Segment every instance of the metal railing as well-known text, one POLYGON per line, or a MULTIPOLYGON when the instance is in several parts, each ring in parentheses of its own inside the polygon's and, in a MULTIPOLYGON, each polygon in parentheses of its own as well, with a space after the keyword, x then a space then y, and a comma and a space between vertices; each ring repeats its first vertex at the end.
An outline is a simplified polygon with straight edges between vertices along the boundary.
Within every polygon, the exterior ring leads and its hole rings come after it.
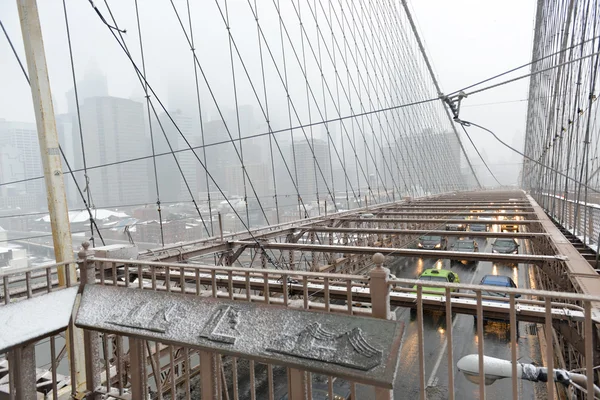
MULTIPOLYGON (((389 278, 389 272, 380 265, 370 272, 369 276, 229 267, 96 258, 92 257, 78 261, 80 271, 85 263, 95 269, 95 284, 234 300, 244 302, 257 302, 307 310, 392 319, 391 309, 397 306, 415 309, 418 331, 418 362, 420 397, 426 399, 424 312, 434 310, 445 312, 447 345, 446 361, 448 368, 448 398, 455 398, 454 378, 455 364, 452 325, 453 313, 473 314, 477 317, 476 336, 479 355, 485 355, 484 318, 507 321, 509 329, 512 369, 512 398, 518 398, 517 359, 517 320, 527 320, 542 324, 546 343, 554 343, 553 324, 562 323, 584 333, 583 353, 588 355, 581 366, 588 379, 587 391, 593 389, 595 356, 593 311, 600 303, 600 298, 578 294, 460 284, 429 282, 389 278)), ((133 390, 141 388, 153 399, 176 398, 198 398, 210 386, 214 391, 209 398, 228 399, 281 399, 287 394, 291 399, 312 397, 318 392, 331 398, 374 398, 373 389, 354 383, 307 373, 307 381, 312 383, 300 397, 292 390, 295 371, 289 373, 285 367, 217 354, 212 360, 200 351, 192 348, 149 341, 132 340, 120 335, 93 333, 99 335, 101 342, 99 360, 86 359, 86 368, 97 364, 101 370, 101 387, 95 389, 97 393, 109 394, 115 398, 139 398, 133 390), (142 370, 137 371, 134 356, 143 362, 142 370), (132 355, 132 346, 138 346, 138 352, 132 355)), ((36 347, 48 353, 49 363, 38 359, 39 375, 45 373, 47 379, 39 390, 48 394, 49 398, 58 399, 66 391, 75 396, 80 389, 67 378, 73 375, 73 354, 68 360, 66 348, 75 348, 68 335, 62 332, 37 341, 36 347)), ((0 272, 2 301, 6 304, 22 301, 57 290, 57 270, 64 263, 0 272)), ((545 349, 545 362, 550 375, 561 357, 550 344, 545 349)), ((10 383, 20 367, 14 357, 8 357, 10 383)), ((554 399, 554 382, 547 382, 548 398, 554 399)), ((376 398, 389 398, 390 392, 378 390, 376 398)), ((479 388, 480 398, 484 398, 486 389, 482 379, 479 388)), ((79 279, 75 282, 67 282, 67 287, 81 284, 79 279)), ((484 370, 483 357, 480 357, 480 371, 484 370)))
POLYGON ((597 250, 599 249, 600 231, 600 204, 590 203, 582 201, 578 202, 572 199, 566 199, 562 196, 544 193, 543 198, 544 206, 559 223, 576 236, 580 238, 584 244, 593 247, 597 250))

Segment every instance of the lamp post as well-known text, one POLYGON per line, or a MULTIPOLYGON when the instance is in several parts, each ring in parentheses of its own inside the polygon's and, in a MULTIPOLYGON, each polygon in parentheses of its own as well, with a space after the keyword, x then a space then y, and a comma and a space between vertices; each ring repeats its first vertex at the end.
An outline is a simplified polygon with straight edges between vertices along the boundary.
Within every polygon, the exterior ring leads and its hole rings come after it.
MULTIPOLYGON (((512 378, 512 362, 507 360, 487 356, 483 356, 484 360, 484 375, 482 378, 479 373, 479 355, 475 354, 471 354, 461 358, 457 363, 458 370, 463 373, 470 382, 478 385, 483 378, 486 386, 493 384, 496 380, 507 378, 512 378)), ((560 383, 567 387, 573 386, 584 392, 587 384, 587 376, 583 374, 578 373, 561 369, 553 369, 553 381, 560 383)), ((548 382, 548 370, 544 367, 539 367, 533 364, 517 363, 517 378, 520 379, 535 382, 548 382)), ((594 398, 600 398, 600 388, 594 384, 594 398)))

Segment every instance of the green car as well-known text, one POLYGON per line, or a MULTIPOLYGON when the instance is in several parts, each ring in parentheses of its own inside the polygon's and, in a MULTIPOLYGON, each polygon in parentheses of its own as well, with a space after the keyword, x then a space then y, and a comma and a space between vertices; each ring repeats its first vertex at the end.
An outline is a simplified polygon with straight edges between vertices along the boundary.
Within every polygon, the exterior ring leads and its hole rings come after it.
MULTIPOLYGON (((459 275, 450 270, 445 269, 441 269, 431 268, 432 269, 427 269, 419 276, 418 280, 422 282, 423 281, 432 281, 436 282, 453 283, 460 283, 459 275)), ((445 288, 439 287, 431 287, 423 286, 423 291, 429 291, 443 294, 445 292, 445 288)), ((412 288, 417 290, 417 284, 412 288)), ((453 288, 452 291, 457 291, 458 289, 453 288)))
MULTIPOLYGON (((458 274, 450 270, 431 268, 425 270, 418 278, 419 281, 429 281, 447 283, 461 283, 458 274)), ((439 295, 445 295, 445 288, 439 287, 431 287, 423 286, 422 288, 423 292, 427 291, 432 292, 439 293, 439 295)), ((417 312, 416 308, 411 308, 410 313, 411 319, 415 319, 417 312)), ((429 293, 423 293, 423 297, 432 296, 438 296, 437 294, 429 293)), ((458 288, 452 288, 451 292, 458 292, 458 288)), ((416 294, 417 285, 414 285, 413 288, 416 294)))
MULTIPOLYGON (((449 283, 460 283, 460 279, 457 273, 449 270, 450 269, 445 269, 429 268, 424 271, 419 277, 419 281, 428 281, 449 283)), ((431 287, 423 286, 423 291, 427 291, 443 293, 447 290, 445 288, 435 287, 431 287)), ((451 288, 453 292, 457 291, 458 289, 451 288)), ((412 288, 417 290, 417 284, 412 288)))

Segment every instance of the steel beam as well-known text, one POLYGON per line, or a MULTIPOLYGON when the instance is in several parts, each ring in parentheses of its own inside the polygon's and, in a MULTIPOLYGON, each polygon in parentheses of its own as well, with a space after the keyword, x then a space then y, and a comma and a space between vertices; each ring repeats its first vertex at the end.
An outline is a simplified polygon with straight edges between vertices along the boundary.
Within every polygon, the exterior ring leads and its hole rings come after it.
MULTIPOLYGON (((564 261, 565 257, 558 255, 539 255, 517 254, 481 253, 412 249, 398 248, 370 247, 360 246, 327 245, 307 244, 275 243, 262 243, 261 246, 266 249, 273 249, 282 251, 297 250, 295 251, 326 252, 352 254, 374 254, 379 252, 386 256, 431 258, 440 259, 458 259, 472 261, 492 261, 514 263, 533 263, 537 264, 554 261, 564 261)), ((256 243, 244 241, 236 241, 231 243, 236 246, 259 247, 256 243)))
POLYGON ((512 211, 516 210, 521 211, 531 211, 532 209, 531 205, 525 206, 510 206, 473 206, 433 205, 429 206, 425 205, 417 206, 407 206, 403 204, 399 204, 395 206, 383 208, 382 210, 444 210, 469 211, 474 209, 479 210, 488 211, 503 210, 512 211))
POLYGON ((501 225, 505 224, 512 225, 529 225, 538 223, 541 221, 535 220, 506 220, 500 221, 496 220, 492 221, 484 220, 476 220, 478 222, 470 222, 475 220, 465 220, 443 219, 434 219, 412 218, 377 218, 343 217, 341 220, 352 222, 369 222, 392 223, 427 223, 444 225, 445 224, 456 224, 460 222, 467 223, 471 223, 485 225, 501 225))
POLYGON ((498 238, 512 238, 529 239, 539 237, 547 237, 548 233, 520 232, 489 232, 457 231, 417 229, 411 230, 412 229, 370 228, 339 228, 316 226, 303 229, 304 231, 326 233, 348 233, 392 235, 421 235, 446 236, 498 238))
POLYGON ((497 217, 499 216, 504 217, 523 216, 527 215, 530 216, 534 216, 537 214, 534 212, 509 212, 505 213, 489 212, 459 212, 455 213, 451 212, 420 211, 411 212, 406 211, 377 211, 372 214, 379 216, 383 215, 398 216, 402 215, 417 216, 467 216, 490 217, 497 217))

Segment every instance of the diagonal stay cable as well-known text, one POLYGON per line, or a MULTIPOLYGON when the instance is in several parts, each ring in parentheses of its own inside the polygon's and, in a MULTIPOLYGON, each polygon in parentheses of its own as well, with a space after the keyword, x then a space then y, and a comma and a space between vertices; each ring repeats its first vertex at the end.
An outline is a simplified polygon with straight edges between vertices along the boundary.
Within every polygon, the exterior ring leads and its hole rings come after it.
MULTIPOLYGON (((355 114, 307 124, 299 125, 288 128, 270 131, 246 136, 241 139, 234 139, 234 141, 244 140, 248 140, 271 135, 288 132, 292 130, 300 129, 318 125, 336 122, 343 120, 352 119, 357 116, 361 116, 403 108, 425 103, 439 101, 438 97, 411 103, 394 106, 378 110, 375 110, 359 114, 355 114)), ((101 168, 144 160, 150 159, 156 157, 171 155, 171 152, 162 152, 155 155, 150 155, 137 157, 108 163, 104 163, 93 166, 89 166, 88 170, 101 168)), ((190 151, 212 147, 232 142, 228 140, 217 142, 202 145, 194 146, 190 148, 179 149, 173 150, 173 153, 178 153, 190 151)), ((23 179, 0 183, 0 187, 35 180, 43 179, 43 176, 37 176, 23 179)), ((73 172, 82 172, 84 169, 74 169, 73 172)))
POLYGON ((568 47, 564 48, 559 51, 546 55, 537 59, 521 65, 488 78, 455 91, 448 94, 450 96, 482 84, 503 76, 539 62, 551 57, 555 56, 596 39, 600 39, 600 36, 595 36, 581 42, 568 47))
MULTIPOLYGON (((198 59, 195 50, 192 54, 205 83, 206 84, 210 95, 219 115, 229 138, 229 142, 233 147, 236 155, 242 166, 244 165, 242 156, 239 149, 235 144, 234 138, 224 116, 220 106, 219 105, 213 90, 203 68, 198 59)), ((187 42, 191 49, 193 48, 192 43, 178 11, 173 1, 174 0, 170 0, 171 5, 187 42)), ((258 199, 259 196, 246 168, 242 168, 243 172, 243 176, 247 179, 254 195, 257 199, 258 203, 262 210, 262 204, 258 199)), ((181 134, 189 148, 191 149, 192 147, 183 134, 181 134)), ((269 220, 267 214, 263 211, 263 216, 269 225, 269 220)), ((199 161, 201 160, 192 149, 199 161)))
MULTIPOLYGON (((290 44, 292 50, 299 67, 306 81, 306 72, 303 68, 288 31, 280 11, 279 7, 274 0, 272 1, 278 13, 278 17, 281 22, 282 27, 290 44)), ((347 128, 342 124, 343 129, 346 134, 348 141, 351 146, 356 158, 357 163, 367 183, 369 182, 368 175, 359 159, 358 160, 356 145, 350 138, 347 128)), ((310 92, 317 109, 322 119, 323 117, 313 92, 309 85, 310 92)), ((328 91, 338 114, 340 116, 340 111, 335 103, 333 95, 329 89, 328 91)), ((368 190, 374 198, 376 197, 369 184, 368 190)), ((353 113, 350 118, 357 120, 357 115, 353 113)), ((331 137, 327 124, 325 126, 328 136, 331 137)), ((307 134, 303 131, 305 138, 307 134)), ((326 80, 325 84, 328 89, 328 87, 326 80)), ((267 48, 269 49, 268 43, 267 48)), ((368 114, 363 114, 364 116, 368 114)))
MULTIPOLYGON (((105 18, 100 11, 91 0, 90 0, 90 4, 102 22, 106 25, 113 37, 117 42, 131 63, 140 80, 147 85, 148 90, 151 92, 169 119, 186 142, 190 148, 203 169, 207 171, 209 177, 225 200, 233 212, 240 221, 252 239, 262 251, 268 262, 278 269, 282 268, 269 255, 259 240, 255 237, 250 229, 246 224, 243 219, 229 200, 223 191, 205 165, 191 146, 179 128, 151 85, 150 85, 133 59, 131 55, 125 46, 114 32, 115 29, 120 33, 121 31, 106 22, 105 18)), ((200 216, 202 220, 201 213, 200 216)))
POLYGON ((541 167, 549 170, 577 184, 582 185, 592 192, 596 193, 600 193, 600 190, 594 188, 560 171, 559 171, 552 167, 540 162, 509 145, 503 141, 492 131, 482 126, 472 122, 458 119, 455 119, 456 122, 462 125, 467 126, 474 126, 479 128, 489 133, 500 143, 514 152, 533 162, 541 167))
MULTIPOLYGON (((91 240, 93 243, 93 231, 94 227, 95 227, 103 245, 106 245, 98 227, 88 204, 76 178, 75 179, 74 173, 62 149, 62 147, 59 143, 59 149, 64 160, 68 170, 74 182, 87 211, 89 216, 90 223, 90 227, 92 231, 92 235, 91 240)), ((13 51, 15 57, 17 61, 20 66, 24 76, 29 86, 30 84, 30 80, 28 75, 20 58, 13 45, 13 44, 0 19, 0 24, 13 51)), ((25 182, 35 180, 31 178, 26 179, 21 181, 25 182)), ((40 179, 39 177, 34 179, 40 179)))
MULTIPOLYGON (((300 22, 303 37, 306 37, 308 45, 314 60, 321 74, 324 74, 322 61, 320 62, 305 27, 305 25, 302 21, 299 8, 298 8, 292 3, 297 17, 300 22)), ((377 164, 375 157, 366 142, 366 136, 364 132, 364 128, 360 128, 361 134, 365 143, 365 150, 370 157, 376 170, 377 176, 383 184, 386 176, 382 177, 377 164)), ((323 46, 331 62, 333 63, 333 59, 320 28, 317 24, 316 29, 323 42, 323 46)), ((374 127, 371 121, 367 117, 367 122, 369 123, 374 141, 376 141, 380 151, 383 155, 383 150, 376 136, 374 127)), ((335 99, 326 79, 323 82, 332 101, 335 99)), ((309 1, 308 7, 313 18, 316 22, 316 16, 309 1)), ((393 186, 398 190, 398 185, 396 184, 390 169, 387 170, 389 171, 393 181, 393 186)), ((286 28, 286 34, 291 45, 294 49, 293 43, 286 28)), ((387 185, 384 184, 384 189, 388 198, 391 199, 387 189, 387 185)), ((317 106, 317 110, 320 112, 316 98, 313 93, 313 100, 317 106)), ((363 111, 365 108, 359 95, 359 102, 363 111)), ((348 67, 344 57, 341 57, 346 68, 348 67)), ((302 69, 305 76, 306 76, 306 67, 302 69)), ((334 105, 337 110, 338 106, 334 101, 334 105)), ((345 90, 342 84, 342 89, 345 94, 345 90)), ((384 163, 387 165, 384 158, 384 163)))
POLYGON ((471 137, 463 124, 460 124, 465 134, 469 140, 479 157, 490 174, 498 184, 498 185, 502 186, 502 185, 492 171, 483 157, 478 148, 473 141, 471 137))
MULTIPOLYGON (((152 101, 148 101, 151 107, 154 115, 160 128, 164 138, 169 148, 169 152, 172 156, 176 164, 180 174, 183 180, 189 195, 196 210, 208 235, 211 235, 197 203, 178 159, 173 151, 173 148, 159 117, 152 101)), ((120 30, 107 0, 104 1, 113 22, 113 25, 105 24, 110 28, 113 26, 117 28, 110 30, 118 41, 118 38, 114 34, 114 30, 116 30, 120 39, 119 43, 126 54, 133 63, 133 60, 123 37, 124 30, 120 30)), ((139 81, 143 89, 147 94, 147 82, 145 76, 137 67, 135 71, 139 81)), ((171 122, 178 128, 168 112, 166 112, 166 108, 163 107, 171 122)), ((96 7, 96 11, 99 12, 99 11, 96 7)))
MULTIPOLYGON (((263 115, 266 119, 266 115, 264 109, 256 91, 238 47, 232 35, 230 29, 228 32, 237 55, 242 65, 260 108, 263 115)), ((318 162, 314 151, 314 147, 303 129, 302 128, 303 133, 313 157, 313 159, 316 163, 316 166, 319 171, 331 198, 334 199, 326 179, 318 162)), ((301 121, 288 91, 287 78, 281 81, 287 94, 289 104, 299 122, 301 121)), ((224 22, 226 23, 224 16, 218 1, 215 1, 222 17, 224 22)), ((263 37, 266 46, 268 47, 267 39, 263 37)), ((298 189, 299 198, 302 202, 301 197, 298 189)), ((334 206, 337 208, 334 201, 334 206)), ((302 204, 305 209, 305 213, 306 209, 303 204, 302 204)), ((294 158, 295 156, 295 149, 294 152, 294 158)), ((279 68, 275 65, 277 69, 279 68)), ((277 145, 276 138, 275 141, 277 145)), ((297 175, 296 180, 297 182, 297 175)))
MULTIPOLYGON (((151 113, 150 112, 151 105, 150 104, 150 97, 148 94, 147 85, 143 85, 146 101, 146 106, 148 114, 148 122, 151 144, 153 168, 155 183, 155 190, 157 198, 156 203, 159 219, 161 243, 164 248, 164 239, 163 222, 161 205, 159 184, 157 168, 154 135, 151 113)), ((145 77, 146 73, 145 58, 144 54, 141 27, 139 15, 138 0, 134 0, 138 32, 139 42, 142 66, 142 70, 145 77)))
MULTIPOLYGON (((80 143, 81 147, 83 166, 85 185, 84 191, 87 195, 87 204, 93 205, 90 184, 89 176, 87 172, 87 162, 84 141, 81 117, 79 95, 75 70, 73 52, 68 15, 66 3, 66 0, 63 0, 63 7, 67 38, 71 70, 73 85, 77 118, 80 143)), ((91 213, 90 216, 90 225, 92 237, 91 240, 93 246, 95 246, 95 242, 93 239, 93 227, 94 223, 91 213)))

